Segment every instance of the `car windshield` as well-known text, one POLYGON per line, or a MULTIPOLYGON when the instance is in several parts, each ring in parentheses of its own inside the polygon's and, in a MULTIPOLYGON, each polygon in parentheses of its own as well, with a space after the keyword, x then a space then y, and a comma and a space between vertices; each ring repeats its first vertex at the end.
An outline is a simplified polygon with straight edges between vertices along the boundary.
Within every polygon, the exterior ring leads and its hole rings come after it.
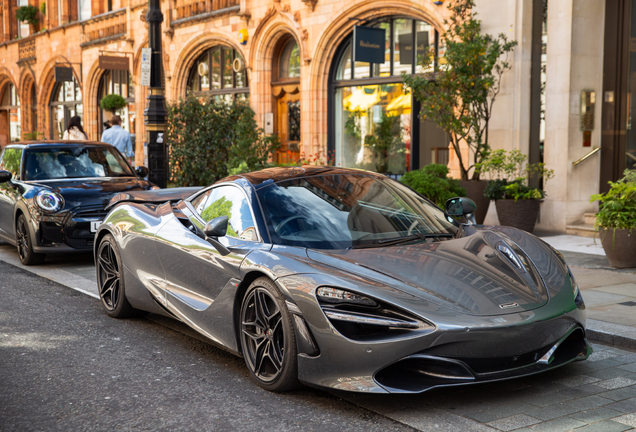
POLYGON ((134 176, 129 166, 118 152, 114 148, 103 146, 61 146, 59 147, 33 148, 27 150, 24 160, 25 166, 25 180, 43 180, 69 178, 108 177, 123 177, 134 176))
POLYGON ((443 211, 400 183, 390 179, 382 179, 361 174, 317 176, 282 181, 259 189, 257 192, 273 243, 319 249, 344 249, 354 247, 371 247, 411 240, 416 241, 431 237, 453 237, 457 231, 457 227, 447 220, 443 211))

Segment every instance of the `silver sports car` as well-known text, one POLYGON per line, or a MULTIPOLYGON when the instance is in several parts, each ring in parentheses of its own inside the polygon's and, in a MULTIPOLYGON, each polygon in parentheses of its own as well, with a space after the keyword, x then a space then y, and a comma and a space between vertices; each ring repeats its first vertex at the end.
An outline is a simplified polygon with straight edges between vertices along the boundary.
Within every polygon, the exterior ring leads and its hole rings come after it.
POLYGON ((301 383, 344 390, 379 393, 421 392, 437 387, 496 381, 538 373, 589 357, 591 349, 585 338, 585 306, 573 276, 560 253, 536 237, 513 228, 473 225, 474 203, 466 198, 450 199, 444 211, 400 183, 379 174, 355 170, 318 167, 272 169, 229 177, 205 188, 189 188, 123 193, 110 200, 110 212, 96 233, 95 252, 100 297, 109 316, 124 317, 143 311, 166 315, 182 321, 219 346, 243 357, 256 384, 273 391, 291 390, 301 383))

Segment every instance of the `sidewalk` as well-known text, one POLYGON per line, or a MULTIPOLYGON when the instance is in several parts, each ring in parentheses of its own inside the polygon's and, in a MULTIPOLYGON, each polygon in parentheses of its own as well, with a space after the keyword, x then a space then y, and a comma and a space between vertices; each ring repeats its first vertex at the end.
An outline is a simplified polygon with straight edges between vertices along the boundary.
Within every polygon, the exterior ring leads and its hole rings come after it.
POLYGON ((587 309, 588 336, 591 340, 612 346, 632 349, 636 349, 636 269, 626 269, 620 270, 611 268, 598 239, 568 235, 544 235, 537 233, 543 240, 562 252, 572 271, 582 292, 587 309))
MULTIPOLYGON (((636 269, 619 270, 611 268, 598 239, 568 235, 554 235, 535 233, 563 254, 577 280, 587 307, 587 316, 588 336, 590 340, 610 346, 636 350, 636 269)), ((17 266, 96 298, 98 294, 94 264, 90 254, 81 254, 49 255, 43 265, 27 267, 20 264, 15 248, 5 243, 0 243, 0 260, 17 266)))

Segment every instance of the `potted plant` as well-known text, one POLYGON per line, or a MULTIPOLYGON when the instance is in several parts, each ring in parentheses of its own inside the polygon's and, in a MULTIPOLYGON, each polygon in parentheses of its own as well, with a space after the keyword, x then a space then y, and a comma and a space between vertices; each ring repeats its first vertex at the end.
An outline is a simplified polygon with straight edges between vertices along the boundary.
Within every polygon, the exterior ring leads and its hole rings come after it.
POLYGON ((616 182, 609 182, 611 188, 607 193, 591 195, 590 202, 599 201, 599 211, 596 215, 597 219, 595 226, 598 230, 602 245, 611 266, 618 268, 627 268, 636 267, 636 170, 625 170, 625 177, 616 182))
POLYGON ((111 116, 115 114, 116 111, 123 108, 127 106, 127 102, 121 95, 115 94, 110 94, 102 98, 100 102, 100 107, 104 110, 111 113, 111 116))
POLYGON ((546 196, 545 191, 539 188, 535 188, 528 185, 531 178, 543 179, 543 184, 553 177, 554 171, 545 168, 544 163, 527 164, 528 157, 517 150, 508 152, 504 150, 491 151, 477 167, 482 174, 488 174, 491 178, 485 190, 484 195, 488 200, 495 200, 497 212, 500 224, 521 229, 529 232, 533 231, 540 209, 540 200, 546 196))
POLYGON ((404 81, 421 105, 420 117, 435 121, 438 126, 449 134, 450 142, 458 161, 461 174, 461 186, 467 189, 467 196, 477 203, 476 223, 482 223, 487 211, 489 202, 483 197, 483 192, 487 185, 486 181, 480 181, 480 171, 476 167, 487 153, 489 149, 489 122, 494 102, 501 89, 501 82, 504 72, 512 67, 506 58, 516 45, 517 41, 509 41, 503 33, 496 37, 481 33, 481 21, 476 19, 476 13, 472 11, 475 5, 475 0, 454 0, 449 4, 450 18, 443 22, 448 29, 442 37, 442 42, 446 47, 444 59, 434 59, 434 51, 428 52, 421 60, 426 69, 433 72, 413 76, 403 75, 404 81), (461 150, 468 147, 468 156, 461 150))
POLYGON ((421 169, 407 172, 403 176, 399 181, 424 196, 428 198, 442 208, 445 208, 446 201, 451 198, 461 196, 465 196, 466 190, 459 185, 459 181, 448 177, 449 171, 447 165, 437 164, 429 164, 421 169))
POLYGON ((18 7, 16 11, 16 17, 18 21, 28 23, 30 27, 30 34, 33 34, 39 21, 38 17, 39 9, 35 6, 31 5, 27 5, 18 7))

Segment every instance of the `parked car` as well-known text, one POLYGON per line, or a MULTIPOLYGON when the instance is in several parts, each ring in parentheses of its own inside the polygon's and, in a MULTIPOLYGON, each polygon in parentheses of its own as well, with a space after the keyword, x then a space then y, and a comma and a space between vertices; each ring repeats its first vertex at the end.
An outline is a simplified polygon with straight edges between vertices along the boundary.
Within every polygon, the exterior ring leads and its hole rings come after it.
POLYGON ((112 209, 96 233, 95 252, 99 293, 105 310, 112 317, 127 317, 143 310, 176 318, 227 350, 243 357, 254 381, 267 390, 283 391, 295 388, 299 382, 336 389, 381 393, 421 392, 432 388, 494 381, 538 373, 589 357, 591 350, 585 336, 585 306, 576 283, 561 254, 536 237, 517 229, 459 224, 451 215, 473 220, 474 203, 464 198, 450 199, 445 212, 404 185, 379 174, 356 170, 315 167, 276 168, 229 177, 199 191, 172 189, 171 196, 153 197, 153 192, 132 193, 112 199, 112 209))
POLYGON ((42 263, 47 253, 92 251, 95 231, 106 215, 105 207, 114 194, 136 190, 148 190, 156 187, 141 178, 147 176, 148 168, 138 167, 135 172, 115 147, 107 144, 92 142, 69 141, 39 143, 15 144, 5 147, 0 157, 0 239, 16 245, 21 262, 26 265, 42 263))

